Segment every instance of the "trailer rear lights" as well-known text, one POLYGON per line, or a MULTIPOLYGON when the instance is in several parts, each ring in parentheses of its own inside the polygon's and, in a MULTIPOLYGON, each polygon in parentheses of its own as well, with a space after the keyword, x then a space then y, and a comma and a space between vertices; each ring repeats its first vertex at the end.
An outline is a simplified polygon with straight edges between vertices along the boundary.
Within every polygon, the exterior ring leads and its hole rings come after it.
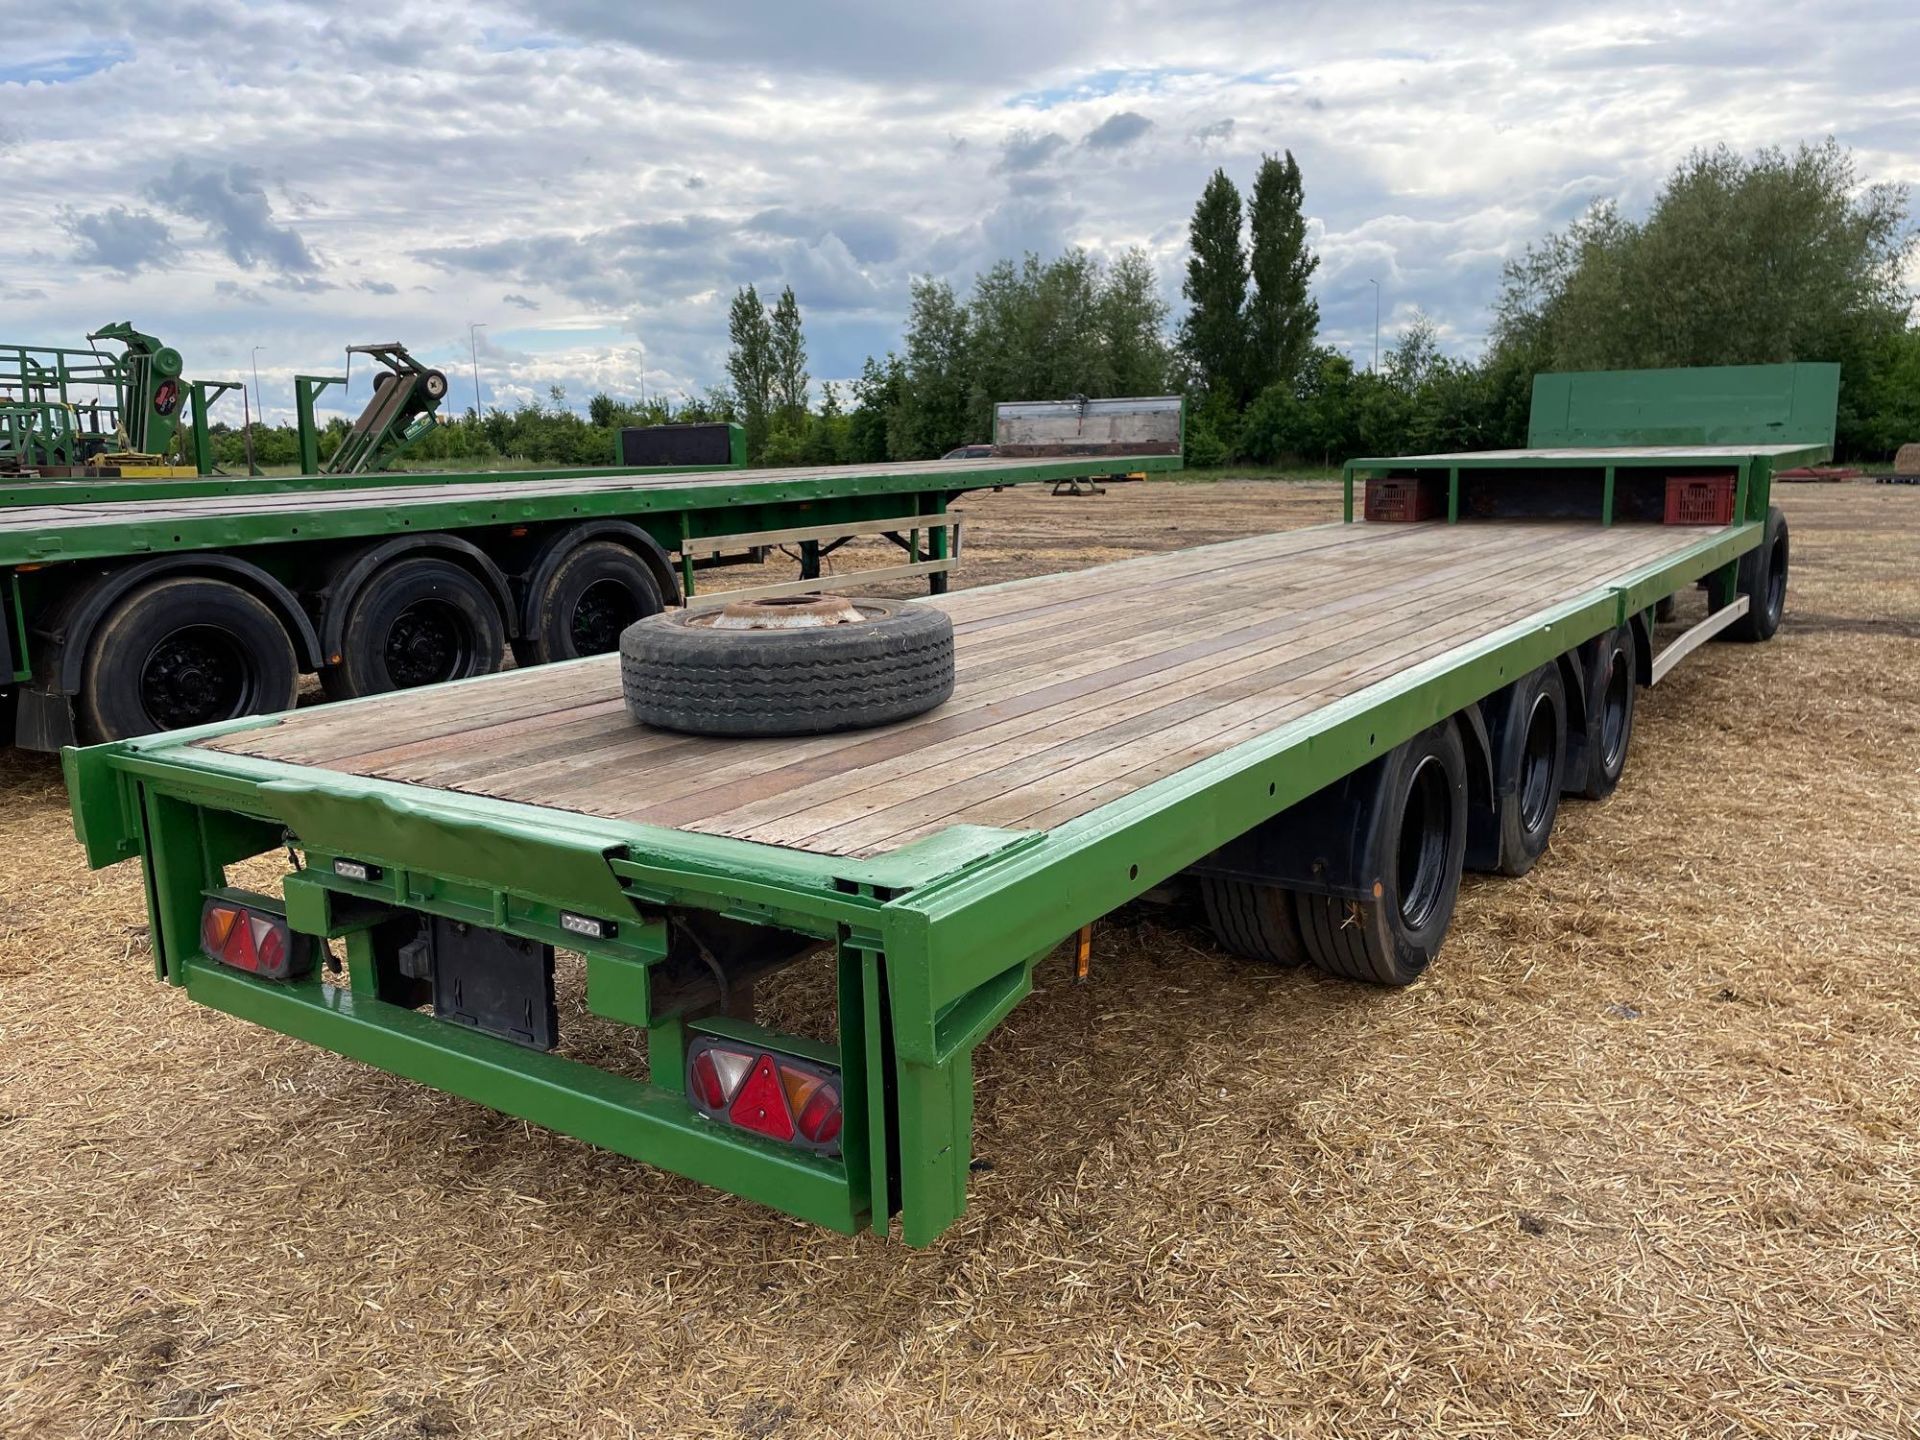
POLYGON ((689 1050, 687 1092, 693 1107, 707 1118, 819 1153, 837 1153, 844 1121, 838 1071, 745 1042, 706 1036, 696 1038, 689 1050))
POLYGON ((310 937, 292 932, 283 917, 227 898, 208 898, 202 907, 201 942, 205 954, 222 964, 269 979, 283 980, 305 975, 312 970, 313 956, 310 937))
POLYGON ((364 862, 337 857, 332 864, 333 872, 337 877, 358 883, 377 883, 383 878, 380 867, 364 862))

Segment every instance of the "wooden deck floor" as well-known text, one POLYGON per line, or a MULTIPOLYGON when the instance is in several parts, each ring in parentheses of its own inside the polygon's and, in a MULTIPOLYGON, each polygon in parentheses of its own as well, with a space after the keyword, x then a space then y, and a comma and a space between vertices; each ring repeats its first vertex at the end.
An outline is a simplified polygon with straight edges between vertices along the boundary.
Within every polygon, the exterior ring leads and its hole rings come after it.
POLYGON ((1395 526, 1339 525, 1261 536, 936 599, 955 620, 957 683, 952 701, 919 718, 879 730, 786 741, 702 740, 634 726, 622 706, 616 657, 297 714, 276 725, 203 742, 208 748, 596 815, 735 837, 826 854, 872 857, 959 823, 1038 830, 1082 814, 1286 722, 1698 542, 1701 529, 1538 523, 1395 526))

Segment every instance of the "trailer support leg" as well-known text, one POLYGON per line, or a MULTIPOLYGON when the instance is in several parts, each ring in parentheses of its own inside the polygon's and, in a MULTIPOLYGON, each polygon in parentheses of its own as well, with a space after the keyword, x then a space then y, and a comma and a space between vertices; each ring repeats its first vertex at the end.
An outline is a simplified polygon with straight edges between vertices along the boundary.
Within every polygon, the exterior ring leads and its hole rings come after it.
POLYGON ((913 1247, 931 1244, 960 1214, 964 1207, 967 1179, 970 1169, 972 1129, 972 1052, 965 1051, 940 1065, 899 1064, 897 1077, 898 1107, 901 1129, 901 1194, 902 1240, 913 1247))
POLYGON ((185 985, 185 964, 196 948, 204 890, 221 882, 219 874, 210 874, 195 807, 143 787, 141 809, 150 943, 157 977, 176 985, 185 985))
POLYGON ((845 1122, 841 1152, 854 1209, 867 1212, 872 1229, 884 1234, 891 1214, 897 1207, 897 1138, 893 1121, 892 1084, 894 1060, 883 956, 879 951, 844 940, 837 949, 839 1027, 845 1122))
MULTIPOLYGON (((946 525, 931 528, 929 535, 930 557, 935 560, 951 560, 952 556, 951 530, 946 525)), ((932 572, 928 577, 929 593, 935 595, 948 594, 949 574, 945 569, 932 572)), ((935 500, 931 513, 938 515, 947 514, 947 504, 943 498, 935 500)))
POLYGON ((1707 588, 1710 612, 1717 612, 1732 604, 1738 593, 1738 561, 1734 560, 1712 572, 1707 580, 1707 588))

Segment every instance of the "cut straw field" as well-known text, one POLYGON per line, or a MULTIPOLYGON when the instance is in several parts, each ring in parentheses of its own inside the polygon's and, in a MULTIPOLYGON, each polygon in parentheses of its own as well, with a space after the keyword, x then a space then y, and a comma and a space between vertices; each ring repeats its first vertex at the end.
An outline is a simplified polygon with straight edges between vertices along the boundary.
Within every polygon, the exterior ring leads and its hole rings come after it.
MULTIPOLYGON (((968 1215, 931 1251, 832 1235, 216 1014, 151 981, 137 868, 85 872, 53 760, 0 753, 0 1434, 15 1440, 85 1436, 1548 1436, 1915 1435, 1920 1418, 1920 491, 1842 484, 1786 490, 1795 564, 1786 626, 1769 646, 1710 645, 1642 699, 1625 784, 1607 804, 1566 804, 1548 857, 1523 881, 1469 879, 1446 952, 1426 982, 1392 993, 1234 962, 1176 911, 1139 909, 1100 926, 1088 985, 1060 957, 978 1057, 977 1163, 968 1215)), ((1074 501, 1031 490, 973 497, 963 583, 981 583, 1337 516, 1329 485, 1141 484, 1074 501)), ((832 996, 820 973, 799 972, 770 989, 783 1022, 818 1026, 832 996)))

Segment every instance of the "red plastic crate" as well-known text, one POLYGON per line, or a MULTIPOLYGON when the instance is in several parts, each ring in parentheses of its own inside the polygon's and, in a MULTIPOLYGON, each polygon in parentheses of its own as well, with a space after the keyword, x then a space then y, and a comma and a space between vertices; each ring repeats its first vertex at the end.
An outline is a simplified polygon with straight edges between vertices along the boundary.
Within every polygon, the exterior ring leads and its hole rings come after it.
POLYGON ((1443 480, 1437 476, 1369 478, 1366 482, 1364 497, 1364 520, 1390 522, 1423 521, 1438 518, 1443 510, 1443 480))
POLYGON ((1731 472, 1704 475, 1671 475, 1667 477, 1664 523, 1671 525, 1721 526, 1732 523, 1736 492, 1736 475, 1731 472))

